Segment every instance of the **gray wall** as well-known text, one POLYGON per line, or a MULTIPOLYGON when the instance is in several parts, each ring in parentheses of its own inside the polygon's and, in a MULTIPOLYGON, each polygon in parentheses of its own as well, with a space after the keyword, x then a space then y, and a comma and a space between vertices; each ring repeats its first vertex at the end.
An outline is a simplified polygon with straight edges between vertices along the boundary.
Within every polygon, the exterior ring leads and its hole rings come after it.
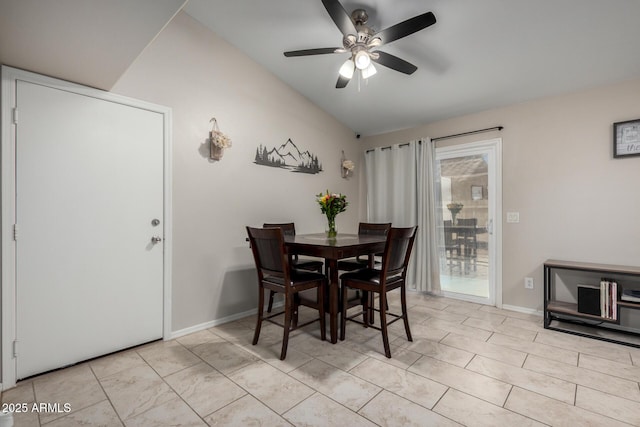
POLYGON ((356 232, 359 215, 358 176, 346 180, 341 178, 340 169, 341 150, 353 160, 359 154, 359 145, 353 133, 274 76, 184 13, 180 13, 160 34, 115 85, 113 92, 168 106, 173 109, 173 272, 172 319, 174 332, 216 321, 256 308, 257 296, 253 259, 247 243, 245 225, 261 226, 263 222, 295 221, 298 233, 324 232, 326 221, 315 199, 315 195, 326 190, 345 193, 350 203, 348 210, 337 217, 338 230, 356 232), (257 145, 277 146, 289 139, 318 156, 325 170, 317 175, 297 173, 253 164, 257 145), (213 115, 217 118, 221 130, 231 137, 233 144, 221 161, 213 163, 208 160, 205 142, 213 115))
POLYGON ((612 158, 612 123, 640 118, 640 104, 637 100, 640 89, 640 79, 623 83, 492 110, 392 133, 365 138, 364 145, 369 148, 404 142, 421 137, 436 137, 502 125, 505 130, 450 140, 446 144, 456 144, 501 137, 503 141, 503 245, 503 305, 541 310, 543 302, 542 286, 544 261, 548 258, 638 266, 640 259, 640 200, 636 186, 640 173, 640 157, 617 159, 612 158), (520 224, 506 223, 506 211, 520 211, 520 224), (528 275, 535 279, 534 290, 524 289, 523 281, 528 275))

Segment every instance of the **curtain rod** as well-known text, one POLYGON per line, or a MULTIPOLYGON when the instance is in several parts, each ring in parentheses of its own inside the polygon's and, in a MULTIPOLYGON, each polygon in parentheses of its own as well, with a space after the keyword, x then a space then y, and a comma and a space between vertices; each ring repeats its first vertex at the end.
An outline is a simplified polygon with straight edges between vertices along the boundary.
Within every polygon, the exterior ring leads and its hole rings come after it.
POLYGON ((496 126, 494 127, 493 127, 477 130, 461 133, 444 136, 435 138, 432 138, 432 141, 436 141, 453 138, 463 136, 480 133, 496 130, 500 131, 504 129, 504 127, 502 126, 496 126))
MULTIPOLYGON (((493 127, 477 130, 461 133, 444 136, 430 139, 435 142, 441 140, 448 139, 463 136, 480 133, 496 130, 500 131, 504 129, 502 125, 493 127)), ((409 145, 407 142, 403 144, 399 144, 399 147, 409 145)), ((390 146, 380 148, 383 150, 386 149, 391 149, 391 146, 390 146)), ((365 150, 367 153, 375 150, 376 149, 365 150)))

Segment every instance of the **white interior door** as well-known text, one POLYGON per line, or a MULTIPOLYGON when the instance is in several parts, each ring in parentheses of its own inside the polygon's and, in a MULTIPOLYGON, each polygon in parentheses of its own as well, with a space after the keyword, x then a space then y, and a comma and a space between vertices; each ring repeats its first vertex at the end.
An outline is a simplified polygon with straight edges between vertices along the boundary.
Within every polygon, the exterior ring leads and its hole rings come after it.
POLYGON ((16 125, 16 282, 16 332, 17 346, 16 367, 18 379, 163 337, 163 242, 152 243, 152 237, 163 237, 163 177, 164 127, 161 113, 25 81, 18 80, 16 90, 18 118, 16 125))

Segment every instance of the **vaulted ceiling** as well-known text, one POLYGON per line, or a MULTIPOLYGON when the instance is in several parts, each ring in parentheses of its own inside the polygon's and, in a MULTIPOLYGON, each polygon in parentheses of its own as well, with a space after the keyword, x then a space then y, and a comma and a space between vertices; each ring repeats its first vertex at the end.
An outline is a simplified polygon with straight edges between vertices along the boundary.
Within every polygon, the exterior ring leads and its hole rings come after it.
POLYGON ((105 90, 109 90, 146 47, 185 4, 185 0, 0 0, 0 63, 105 90))
MULTIPOLYGON (((414 64, 419 68, 413 75, 406 75, 378 65, 378 74, 358 85, 356 78, 344 89, 335 89, 339 66, 349 57, 347 53, 285 58, 283 51, 342 46, 342 36, 320 0, 189 0, 182 9, 356 132, 367 135, 405 128, 488 109, 640 77, 640 57, 637 53, 637 42, 640 38, 640 2, 636 0, 401 0, 342 0, 346 12, 362 7, 369 13, 369 25, 380 30, 427 11, 433 12, 438 20, 435 25, 385 46, 381 49, 414 64)), ((0 62, 108 90, 184 4, 186 0, 0 0, 0 62)))
POLYGON ((344 89, 335 89, 339 66, 349 57, 347 53, 290 58, 283 57, 284 51, 312 48, 342 46, 342 35, 319 0, 190 0, 185 9, 189 13, 355 131, 367 135, 405 128, 492 108, 615 82, 640 76, 640 55, 635 54, 640 36, 640 1, 632 0, 341 0, 346 12, 362 7, 368 12, 370 25, 378 31, 427 11, 435 13, 437 24, 385 46, 381 49, 416 65, 419 70, 408 76, 381 66, 377 67, 378 73, 359 87, 353 81, 344 89))

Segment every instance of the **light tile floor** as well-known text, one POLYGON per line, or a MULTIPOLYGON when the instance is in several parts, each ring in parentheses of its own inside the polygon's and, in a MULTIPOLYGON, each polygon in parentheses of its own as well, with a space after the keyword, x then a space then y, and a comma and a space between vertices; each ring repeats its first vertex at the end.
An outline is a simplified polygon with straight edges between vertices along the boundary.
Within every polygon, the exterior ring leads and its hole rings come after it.
MULTIPOLYGON (((409 300, 413 342, 407 342, 401 321, 391 326, 392 359, 385 359, 379 332, 349 323, 346 340, 335 345, 319 341, 318 322, 292 334, 286 361, 279 360, 282 329, 265 323, 258 346, 251 345, 255 317, 246 318, 166 342, 156 342, 20 382, 16 387, 1 394, 3 403, 27 403, 28 412, 15 414, 15 426, 292 426, 541 426, 640 426, 640 349, 614 344, 543 329, 540 317, 439 297, 411 294, 409 300), (33 403, 59 403, 61 411, 31 411, 33 403), (71 411, 65 413, 63 404, 69 404, 71 411)), ((397 297, 392 300, 391 309, 397 309, 397 297)))

